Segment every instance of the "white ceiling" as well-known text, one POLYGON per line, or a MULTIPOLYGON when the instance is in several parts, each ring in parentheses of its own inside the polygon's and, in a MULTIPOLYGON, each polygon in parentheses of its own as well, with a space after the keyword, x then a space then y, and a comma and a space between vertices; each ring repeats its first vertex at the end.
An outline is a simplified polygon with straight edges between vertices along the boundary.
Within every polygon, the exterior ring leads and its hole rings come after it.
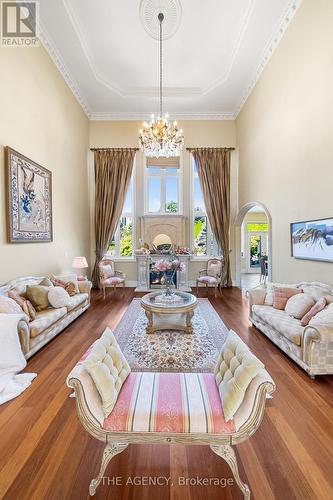
MULTIPOLYGON (((164 41, 164 62, 165 110, 177 118, 232 119, 236 117, 273 51, 283 35, 301 0, 179 0, 181 5, 178 28, 172 37, 164 41)), ((95 119, 142 119, 158 111, 158 42, 145 31, 140 16, 140 0, 40 0, 40 38, 88 115, 95 119)), ((171 0, 155 0, 155 4, 166 7, 171 0)))

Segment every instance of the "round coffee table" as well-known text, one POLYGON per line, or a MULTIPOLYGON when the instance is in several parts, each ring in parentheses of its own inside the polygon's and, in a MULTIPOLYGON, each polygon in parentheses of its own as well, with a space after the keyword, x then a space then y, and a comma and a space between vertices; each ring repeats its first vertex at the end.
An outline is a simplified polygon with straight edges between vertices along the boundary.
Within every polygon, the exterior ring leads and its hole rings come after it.
POLYGON ((163 300, 164 296, 162 291, 154 291, 142 297, 141 301, 141 305, 145 312, 148 322, 146 329, 146 334, 151 334, 158 330, 181 330, 188 334, 193 334, 192 319, 197 303, 197 298, 193 295, 187 292, 177 291, 174 292, 177 300, 170 302, 163 300))

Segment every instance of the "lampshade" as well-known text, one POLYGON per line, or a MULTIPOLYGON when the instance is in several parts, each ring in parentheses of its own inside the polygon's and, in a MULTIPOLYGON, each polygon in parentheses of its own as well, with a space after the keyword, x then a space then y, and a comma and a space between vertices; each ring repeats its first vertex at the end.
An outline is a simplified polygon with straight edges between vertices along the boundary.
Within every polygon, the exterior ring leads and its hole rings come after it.
POLYGON ((76 269, 88 268, 88 264, 86 258, 82 256, 81 256, 73 258, 72 267, 76 269))

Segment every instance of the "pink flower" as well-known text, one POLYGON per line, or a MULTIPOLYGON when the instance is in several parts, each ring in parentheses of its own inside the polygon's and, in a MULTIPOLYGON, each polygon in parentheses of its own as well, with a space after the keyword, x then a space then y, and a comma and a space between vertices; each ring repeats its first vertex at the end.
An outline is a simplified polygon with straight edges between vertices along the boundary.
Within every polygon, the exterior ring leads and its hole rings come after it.
POLYGON ((184 262, 180 262, 179 266, 179 270, 181 271, 185 271, 186 267, 184 262))
POLYGON ((165 272, 167 270, 171 268, 169 266, 168 268, 168 263, 165 259, 161 259, 157 261, 156 261, 154 265, 154 269, 161 272, 165 272))

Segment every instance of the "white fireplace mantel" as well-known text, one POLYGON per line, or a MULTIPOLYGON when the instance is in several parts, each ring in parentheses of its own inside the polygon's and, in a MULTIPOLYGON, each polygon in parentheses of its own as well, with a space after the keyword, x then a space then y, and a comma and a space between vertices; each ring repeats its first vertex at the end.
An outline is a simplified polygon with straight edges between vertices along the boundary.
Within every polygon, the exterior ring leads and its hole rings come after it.
POLYGON ((157 215, 147 215, 140 217, 140 235, 144 242, 148 244, 151 247, 156 236, 163 234, 168 235, 174 246, 186 246, 185 235, 186 217, 182 215, 157 215))

